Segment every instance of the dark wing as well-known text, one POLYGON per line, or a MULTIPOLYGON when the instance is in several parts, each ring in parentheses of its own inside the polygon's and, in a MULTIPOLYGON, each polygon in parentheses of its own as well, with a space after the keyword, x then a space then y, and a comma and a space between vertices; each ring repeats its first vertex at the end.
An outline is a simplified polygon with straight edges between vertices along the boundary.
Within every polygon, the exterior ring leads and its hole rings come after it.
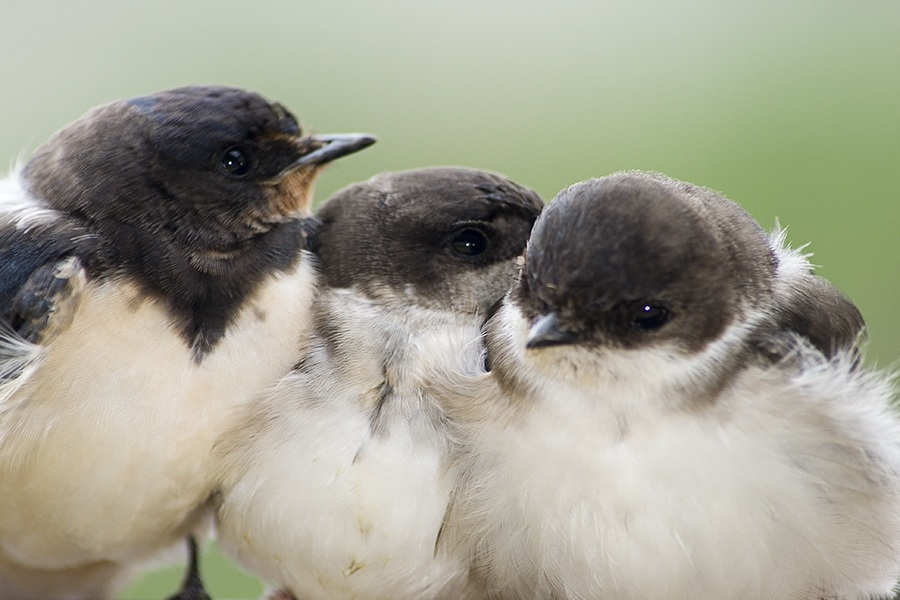
POLYGON ((795 348, 798 339, 804 340, 830 359, 841 353, 857 354, 859 344, 865 335, 865 322, 858 308, 842 293, 828 281, 810 273, 793 282, 790 291, 777 299, 773 312, 774 329, 759 337, 758 344, 765 353, 775 359, 781 359, 795 348))
POLYGON ((50 223, 19 230, 13 223, 3 223, 0 227, 0 317, 4 327, 28 342, 38 344, 64 330, 69 324, 77 306, 80 291, 87 280, 86 261, 93 247, 92 237, 79 227, 63 223, 50 223))

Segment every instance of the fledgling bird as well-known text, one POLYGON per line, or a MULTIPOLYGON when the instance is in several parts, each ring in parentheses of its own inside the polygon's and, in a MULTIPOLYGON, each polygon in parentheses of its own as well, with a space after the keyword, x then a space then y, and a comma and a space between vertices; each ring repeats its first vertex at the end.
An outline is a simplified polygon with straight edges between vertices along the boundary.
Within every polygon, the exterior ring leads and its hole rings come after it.
POLYGON ((336 599, 459 598, 468 565, 434 550, 452 484, 445 474, 447 456, 454 443, 453 428, 425 383, 433 371, 476 372, 484 359, 479 330, 488 312, 509 289, 532 224, 544 204, 536 194, 496 174, 461 168, 430 168, 381 175, 338 192, 318 213, 322 288, 314 306, 315 327, 298 365, 271 392, 236 411, 235 426, 216 447, 221 459, 222 490, 217 525, 219 543, 236 561, 274 587, 303 600, 336 599))
POLYGON ((572 185, 548 204, 530 235, 522 275, 485 329, 489 371, 467 380, 451 374, 440 388, 449 417, 460 423, 461 453, 454 458, 462 481, 455 490, 440 545, 471 560, 477 596, 502 599, 601 598, 609 600, 769 600, 868 599, 891 593, 900 572, 900 426, 887 376, 861 368, 854 350, 864 324, 854 305, 812 270, 805 256, 784 246, 783 231, 769 237, 745 211, 717 193, 657 174, 625 172, 572 185))
POLYGON ((94 109, 53 136, 24 167, 0 183, 0 592, 2 598, 101 598, 113 594, 139 563, 177 543, 195 528, 211 491, 208 458, 227 411, 277 380, 292 367, 300 335, 308 326, 317 277, 307 247, 311 189, 324 164, 372 144, 374 137, 358 134, 307 136, 287 109, 245 89, 195 85, 108 104, 94 109))

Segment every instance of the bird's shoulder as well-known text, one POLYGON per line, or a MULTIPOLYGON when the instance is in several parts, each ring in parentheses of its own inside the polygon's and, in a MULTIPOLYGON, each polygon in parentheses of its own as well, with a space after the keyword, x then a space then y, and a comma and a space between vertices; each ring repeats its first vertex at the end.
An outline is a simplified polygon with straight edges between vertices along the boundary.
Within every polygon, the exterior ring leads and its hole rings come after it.
POLYGON ((58 212, 43 206, 28 194, 13 176, 4 181, 0 187, 0 320, 19 337, 33 343, 39 343, 46 337, 64 328, 73 313, 78 295, 92 272, 100 268, 99 240, 84 226, 58 212))
POLYGON ((778 263, 772 301, 768 311, 768 318, 763 321, 751 337, 751 341, 763 357, 774 362, 779 362, 796 353, 799 345, 806 345, 829 360, 844 354, 850 354, 859 359, 859 346, 865 337, 866 329, 865 321, 858 307, 831 282, 815 274, 803 247, 794 250, 785 244, 785 230, 777 229, 772 235, 772 242, 778 263))

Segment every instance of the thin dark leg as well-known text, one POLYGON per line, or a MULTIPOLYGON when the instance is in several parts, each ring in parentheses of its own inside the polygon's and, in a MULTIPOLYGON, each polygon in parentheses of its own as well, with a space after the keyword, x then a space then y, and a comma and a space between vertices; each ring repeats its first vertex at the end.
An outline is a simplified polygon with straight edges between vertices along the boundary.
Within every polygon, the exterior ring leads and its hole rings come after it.
POLYGON ((189 551, 189 558, 188 567, 182 587, 176 595, 171 596, 166 600, 212 600, 205 590, 199 573, 198 558, 198 550, 196 541, 193 536, 188 536, 187 540, 189 551))

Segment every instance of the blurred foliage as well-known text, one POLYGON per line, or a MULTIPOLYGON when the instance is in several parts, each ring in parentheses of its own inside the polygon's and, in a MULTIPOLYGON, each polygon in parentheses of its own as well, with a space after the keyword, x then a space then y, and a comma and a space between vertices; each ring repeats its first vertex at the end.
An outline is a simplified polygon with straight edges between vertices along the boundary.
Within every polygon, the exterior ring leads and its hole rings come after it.
MULTIPOLYGON (((5 0, 0 25, 0 132, 0 156, 25 158, 54 131, 100 102, 193 83, 223 83, 254 89, 290 107, 312 131, 369 131, 381 137, 377 146, 331 166, 318 183, 320 201, 340 187, 381 172, 443 163, 498 170, 549 198, 569 183, 623 169, 650 169, 718 189, 747 208, 768 229, 779 219, 796 246, 808 242, 822 273, 859 304, 870 325, 869 363, 890 366, 900 357, 900 321, 893 306, 900 291, 900 3, 892 0, 846 2, 830 0, 736 2, 592 1, 377 1, 285 2, 86 0, 5 0)), ((260 586, 243 587, 214 554, 205 567, 215 597, 254 597, 260 586)), ((128 598, 161 597, 176 588, 180 569, 145 578, 129 589, 128 598)))

